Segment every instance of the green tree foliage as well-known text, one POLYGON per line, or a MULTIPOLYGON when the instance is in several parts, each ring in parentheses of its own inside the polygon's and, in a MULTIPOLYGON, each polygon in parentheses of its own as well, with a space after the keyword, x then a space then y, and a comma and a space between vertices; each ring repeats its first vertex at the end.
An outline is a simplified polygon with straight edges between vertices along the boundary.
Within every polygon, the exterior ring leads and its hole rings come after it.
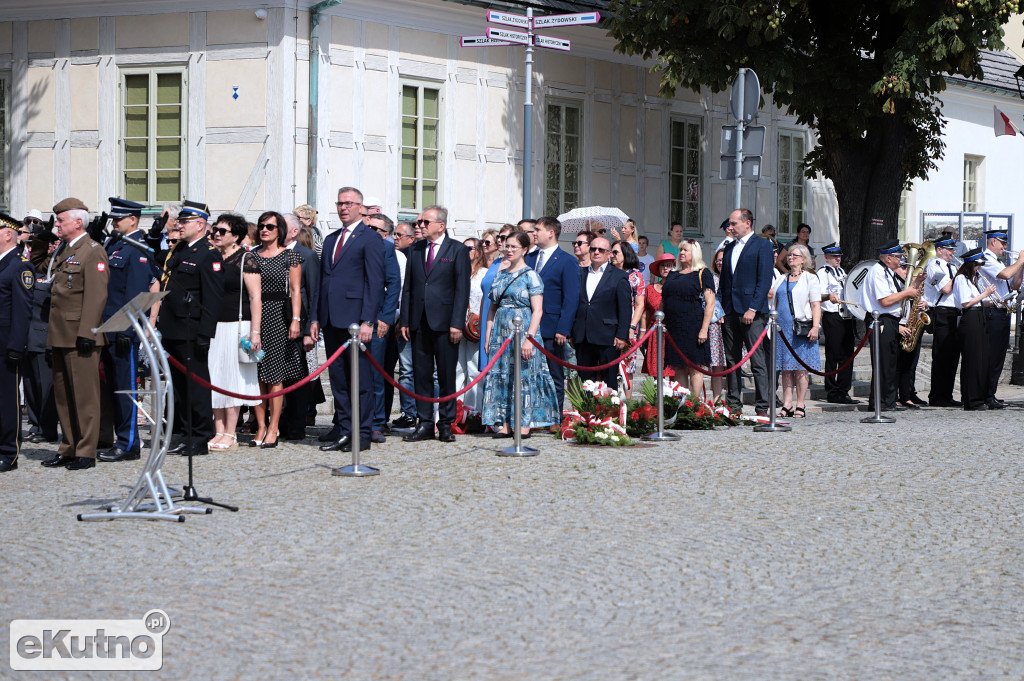
POLYGON ((837 191, 842 245, 848 260, 872 257, 877 244, 895 236, 900 192, 915 178, 925 178, 943 153, 941 104, 935 96, 946 88, 944 73, 981 78, 980 51, 1002 49, 1002 26, 1018 8, 1017 0, 869 0, 861 3, 830 0, 611 0, 611 33, 622 52, 658 61, 665 95, 679 88, 725 90, 742 67, 752 68, 775 103, 818 132, 819 146, 806 157, 808 176, 818 171, 833 181, 837 191), (871 219, 882 219, 882 226, 872 226, 871 219))

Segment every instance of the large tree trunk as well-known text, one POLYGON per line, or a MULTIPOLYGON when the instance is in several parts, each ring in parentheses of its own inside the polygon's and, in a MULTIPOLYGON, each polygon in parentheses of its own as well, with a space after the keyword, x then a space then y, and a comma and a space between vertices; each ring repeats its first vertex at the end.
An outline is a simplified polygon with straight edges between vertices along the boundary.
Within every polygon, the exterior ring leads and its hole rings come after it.
POLYGON ((904 178, 902 166, 908 147, 908 136, 911 132, 901 121, 902 112, 898 107, 896 113, 876 119, 863 137, 850 137, 847 129, 835 129, 826 122, 819 122, 818 129, 822 146, 827 150, 824 158, 827 169, 826 174, 834 183, 838 202, 840 242, 843 252, 843 264, 848 269, 862 260, 877 258, 878 246, 897 236, 899 204, 904 178))

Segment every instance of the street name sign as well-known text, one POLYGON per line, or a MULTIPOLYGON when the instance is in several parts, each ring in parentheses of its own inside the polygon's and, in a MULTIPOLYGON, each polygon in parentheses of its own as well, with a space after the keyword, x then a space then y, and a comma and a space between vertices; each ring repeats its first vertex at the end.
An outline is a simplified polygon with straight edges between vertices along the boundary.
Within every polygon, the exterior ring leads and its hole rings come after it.
POLYGON ((600 20, 600 12, 590 12, 588 13, 582 13, 558 15, 552 15, 533 18, 533 29, 539 29, 560 26, 578 25, 597 24, 600 20))
POLYGON ((538 47, 543 47, 557 50, 568 51, 571 49, 569 40, 539 35, 533 35, 533 44, 538 47))
POLYGON ((480 46, 508 46, 514 44, 509 42, 490 38, 482 35, 480 36, 463 36, 460 41, 461 47, 480 46))
POLYGON ((494 23, 523 28, 528 28, 530 25, 530 20, 527 16, 523 15, 501 12, 491 10, 487 12, 487 22, 494 23))
POLYGON ((530 45, 531 43, 529 34, 521 32, 487 27, 487 37, 496 40, 525 45, 530 45))

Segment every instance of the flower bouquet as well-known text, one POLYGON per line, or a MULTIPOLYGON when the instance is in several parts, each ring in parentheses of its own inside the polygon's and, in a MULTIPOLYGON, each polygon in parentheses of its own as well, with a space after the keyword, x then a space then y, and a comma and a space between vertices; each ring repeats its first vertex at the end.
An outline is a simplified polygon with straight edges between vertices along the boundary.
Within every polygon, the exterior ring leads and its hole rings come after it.
POLYGON ((561 428, 561 437, 566 440, 573 439, 576 443, 615 446, 625 446, 633 443, 623 423, 626 403, 618 393, 602 381, 581 381, 576 378, 569 381, 566 388, 566 394, 574 410, 566 413, 561 428))
POLYGON ((629 435, 633 437, 641 437, 654 432, 657 428, 657 409, 654 405, 646 403, 640 400, 629 400, 627 406, 627 413, 626 430, 629 435))
POLYGON ((452 432, 458 434, 474 434, 483 432, 483 427, 481 419, 481 413, 472 407, 464 404, 463 400, 456 400, 456 413, 455 418, 452 424, 452 432))

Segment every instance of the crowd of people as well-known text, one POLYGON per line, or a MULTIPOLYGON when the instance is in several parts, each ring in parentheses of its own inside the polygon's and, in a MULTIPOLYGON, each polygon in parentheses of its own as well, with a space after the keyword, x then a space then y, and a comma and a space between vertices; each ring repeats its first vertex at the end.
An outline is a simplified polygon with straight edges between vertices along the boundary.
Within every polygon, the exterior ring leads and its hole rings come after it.
MULTIPOLYGON (((677 223, 652 254, 632 219, 618 229, 594 225, 575 234, 571 254, 559 246, 563 226, 554 216, 523 220, 460 242, 450 236, 446 208, 430 205, 413 221, 396 223, 354 187, 342 187, 335 203, 342 228, 322 233, 313 206, 300 206, 287 214, 267 210, 253 223, 234 213, 213 216, 203 202, 167 206, 148 231, 140 229, 143 205, 111 197, 109 234, 76 197, 58 202, 49 225, 36 210, 22 221, 0 215, 0 330, 8 341, 0 378, 6 399, 0 409, 0 472, 17 468, 21 439, 19 383, 23 383, 32 442, 58 442, 57 454, 41 465, 76 470, 140 457, 139 412, 131 395, 150 368, 140 365, 140 338, 130 329, 97 334, 94 330, 141 292, 164 292, 148 314, 169 355, 199 378, 242 398, 210 390, 174 370, 175 414, 170 452, 191 455, 239 448, 239 431, 254 435, 248 446, 273 449, 282 440, 303 440, 325 396, 320 380, 309 381, 321 341, 328 357, 341 353, 328 369, 333 408, 331 428, 319 437, 324 451, 366 450, 395 434, 407 441, 455 441, 456 402, 418 400, 400 391, 397 417, 391 420, 395 389, 370 363, 369 355, 409 393, 442 398, 472 385, 461 399, 500 438, 558 426, 565 401, 565 362, 604 368, 579 374, 628 391, 636 373, 657 373, 653 336, 641 352, 622 358, 646 333, 661 310, 671 342, 664 349, 664 371, 696 394, 704 391, 704 374, 737 365, 748 350, 757 415, 765 416, 778 388, 769 384, 767 345, 758 343, 773 308, 788 344, 775 343, 784 417, 805 417, 809 369, 820 370, 819 340, 824 336, 826 372, 834 372, 854 353, 855 327, 842 297, 847 276, 837 243, 822 248, 823 266, 816 269, 808 225, 800 225, 794 242, 780 246, 770 224, 755 235, 751 211, 736 209, 722 225, 726 237, 710 259, 677 223), (519 423, 513 420, 514 356, 506 349, 481 382, 478 375, 500 350, 520 319, 528 339, 521 347, 523 401, 519 423), (352 327, 360 344, 358 379, 351 373, 352 327), (361 422, 352 424, 351 392, 356 391, 361 422)), ((1024 260, 1005 267, 997 261, 1007 244, 1006 232, 986 232, 986 248, 966 252, 954 268, 955 240, 936 241, 936 255, 916 281, 909 281, 901 244, 887 242, 868 271, 858 304, 878 318, 882 410, 920 407, 913 380, 919 350, 900 350, 911 311, 931 311, 934 327, 931 406, 1000 409, 995 393, 1008 342, 1007 300, 1024 275, 1024 260), (962 356, 961 401, 953 400, 954 376, 962 356)), ((825 379, 828 402, 851 403, 852 365, 825 379)), ((741 407, 742 375, 734 370, 725 380, 725 402, 741 407)), ((712 397, 721 396, 723 381, 711 378, 712 397)))

